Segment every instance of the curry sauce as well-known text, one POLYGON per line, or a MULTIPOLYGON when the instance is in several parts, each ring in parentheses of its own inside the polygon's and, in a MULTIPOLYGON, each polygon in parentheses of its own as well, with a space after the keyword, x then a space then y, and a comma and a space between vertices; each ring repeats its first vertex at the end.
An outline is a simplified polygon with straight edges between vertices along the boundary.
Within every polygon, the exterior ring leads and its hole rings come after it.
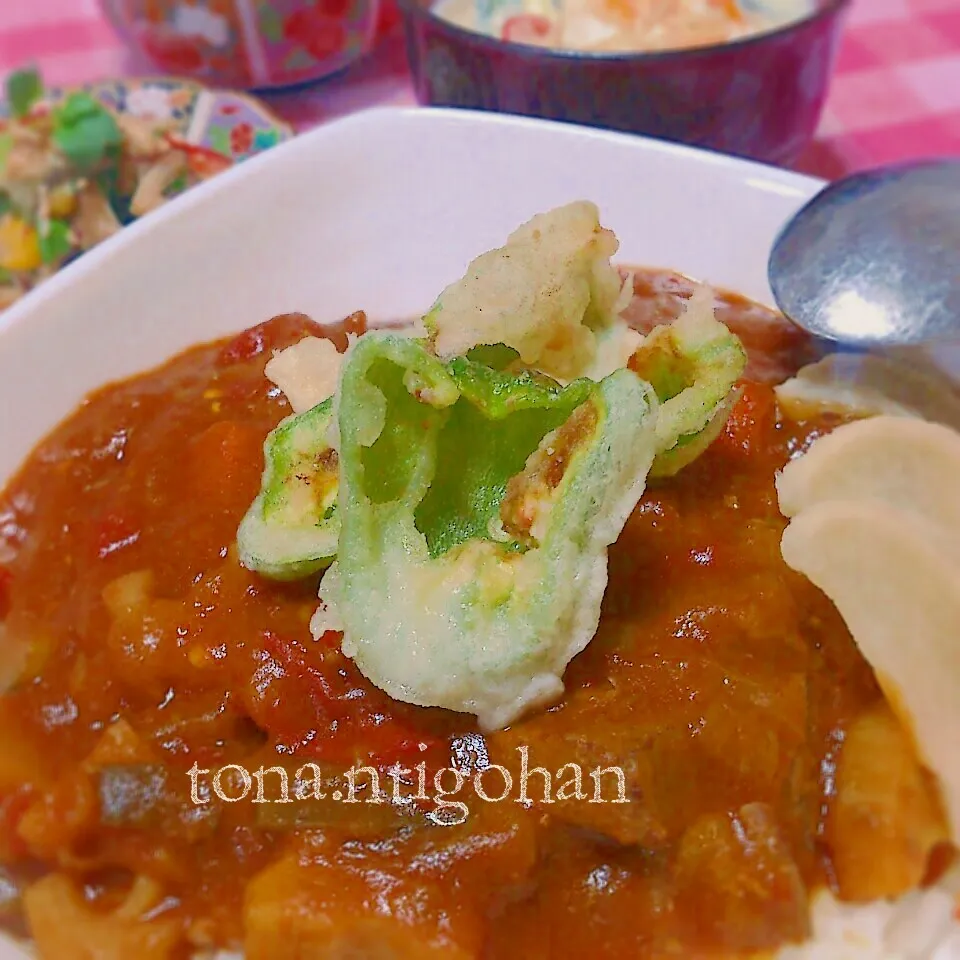
MULTIPOLYGON (((725 433, 678 476, 651 483, 611 554, 600 632, 565 673, 566 696, 553 707, 487 737, 466 716, 397 703, 366 681, 339 649, 339 636, 309 637, 318 581, 272 584, 240 566, 234 545, 238 523, 259 487, 264 437, 290 409, 262 371, 272 352, 310 334, 346 345, 345 327, 322 327, 297 314, 278 317, 229 341, 195 347, 152 372, 99 390, 40 444, 0 498, 3 630, 0 778, 0 907, 7 929, 34 937, 44 958, 81 958, 84 939, 114 948, 103 957, 181 958, 208 946, 243 948, 249 960, 339 956, 495 958, 730 956, 769 949, 808 936, 810 892, 824 885, 856 899, 857 874, 838 884, 836 857, 870 866, 871 834, 832 827, 845 738, 854 723, 885 711, 875 679, 830 601, 780 559, 781 517, 773 477, 788 460, 840 421, 832 415, 795 423, 779 416, 772 386, 818 355, 817 347, 762 307, 726 294, 717 315, 745 342, 751 362, 725 433), (291 773, 310 762, 331 778, 352 765, 475 771, 495 762, 516 775, 520 747, 536 775, 527 802, 486 802, 464 791, 469 814, 458 826, 437 826, 414 799, 415 775, 405 780, 405 802, 292 804, 225 801, 190 779, 191 768, 280 766, 291 773), (625 803, 560 800, 550 790, 567 764, 624 770, 625 803)), ((692 285, 674 274, 638 271, 629 318, 642 331, 674 317, 692 285)), ((921 880, 938 835, 915 815, 890 826, 908 840, 892 892, 921 880)))

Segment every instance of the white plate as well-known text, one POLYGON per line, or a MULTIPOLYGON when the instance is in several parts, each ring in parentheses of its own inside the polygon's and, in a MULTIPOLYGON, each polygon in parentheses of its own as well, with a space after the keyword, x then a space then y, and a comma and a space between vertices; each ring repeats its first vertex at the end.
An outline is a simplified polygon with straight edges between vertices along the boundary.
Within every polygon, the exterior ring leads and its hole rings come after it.
MULTIPOLYGON (((40 437, 71 411, 88 390, 153 365, 188 345, 239 330, 281 312, 298 310, 328 322, 362 307, 375 319, 406 317, 425 310, 446 283, 458 277, 471 257, 503 242, 511 230, 535 213, 578 198, 593 199, 622 242, 619 261, 674 268, 769 303, 765 269, 769 245, 785 219, 821 186, 818 181, 728 157, 624 135, 535 120, 443 110, 373 110, 318 129, 240 165, 131 226, 28 295, 0 318, 0 477, 8 477, 40 437)), ((0 960, 23 956, 0 942, 0 960)))

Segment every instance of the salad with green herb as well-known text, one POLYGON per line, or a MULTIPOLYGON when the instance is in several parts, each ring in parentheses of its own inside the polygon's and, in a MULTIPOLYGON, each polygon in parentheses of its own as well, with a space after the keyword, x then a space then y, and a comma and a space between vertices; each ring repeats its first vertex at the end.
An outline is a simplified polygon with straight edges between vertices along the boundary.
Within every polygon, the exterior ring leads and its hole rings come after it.
POLYGON ((48 94, 38 71, 30 67, 10 74, 5 85, 9 116, 0 123, 0 310, 76 256, 117 232, 126 223, 160 206, 171 196, 230 165, 230 160, 177 138, 171 121, 140 117, 114 110, 83 89, 62 96, 48 94))

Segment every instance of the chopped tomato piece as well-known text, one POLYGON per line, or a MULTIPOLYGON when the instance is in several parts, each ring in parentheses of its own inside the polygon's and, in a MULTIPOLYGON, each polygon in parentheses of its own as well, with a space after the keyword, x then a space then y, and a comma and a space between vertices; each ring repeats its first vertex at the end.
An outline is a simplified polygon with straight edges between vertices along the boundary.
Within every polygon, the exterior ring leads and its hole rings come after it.
POLYGON ((95 542, 98 558, 103 559, 135 543, 139 540, 141 533, 139 526, 132 518, 121 513, 111 512, 102 518, 97 528, 95 542))
POLYGON ((167 139, 171 146, 185 154, 189 169, 198 176, 205 179, 225 170, 233 165, 233 160, 211 149, 195 144, 190 143, 179 138, 168 134, 167 139))
POLYGON ((247 329, 226 343, 220 350, 217 357, 217 365, 223 367, 246 362, 262 354, 291 345, 304 337, 325 335, 327 329, 316 323, 304 314, 290 313, 275 317, 270 320, 247 329))
POLYGON ((6 567, 0 567, 0 620, 5 619, 9 611, 11 599, 12 574, 6 567))
POLYGON ((551 36, 553 29, 551 22, 543 16, 523 14, 508 18, 504 23, 502 29, 502 39, 508 41, 519 43, 541 43, 551 36))
POLYGON ((723 433, 718 438, 717 445, 726 450, 749 454, 755 452, 763 443, 776 419, 776 400, 772 387, 754 382, 740 382, 742 393, 731 414, 723 433))
POLYGON ((278 661, 288 675, 303 680, 308 689, 310 698, 314 705, 326 713, 330 713, 340 691, 335 688, 320 669, 308 662, 308 652, 301 642, 281 638, 268 630, 263 636, 265 649, 278 661))
POLYGON ((381 694, 373 690, 335 646, 319 645, 313 651, 304 643, 266 631, 262 637, 265 656, 256 673, 266 684, 254 679, 253 687, 270 692, 260 700, 257 720, 288 746, 298 745, 308 754, 326 760, 353 763, 361 753, 365 762, 387 766, 397 763, 417 763, 423 756, 422 743, 429 749, 436 749, 440 742, 436 737, 424 734, 395 718, 389 718, 376 706, 381 694))
POLYGON ((264 325, 259 324, 244 331, 235 337, 224 346, 219 353, 218 360, 221 365, 225 366, 249 360, 263 352, 266 344, 264 325))

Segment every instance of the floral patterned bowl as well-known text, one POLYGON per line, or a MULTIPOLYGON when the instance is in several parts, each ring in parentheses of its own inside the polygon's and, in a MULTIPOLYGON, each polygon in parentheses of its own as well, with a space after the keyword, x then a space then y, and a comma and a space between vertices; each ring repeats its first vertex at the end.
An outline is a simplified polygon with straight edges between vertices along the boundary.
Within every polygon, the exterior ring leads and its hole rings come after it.
POLYGON ((111 108, 146 118, 175 121, 175 126, 181 137, 200 151, 209 151, 231 162, 238 162, 294 136, 294 129, 256 98, 236 91, 209 88, 198 82, 176 77, 121 79, 91 84, 86 89, 111 108))
POLYGON ((101 0, 104 11, 118 30, 137 51, 161 70, 228 86, 255 89, 279 88, 312 82, 340 71, 371 48, 377 31, 380 0, 101 0))
MULTIPOLYGON (((205 156, 211 174, 293 137, 295 130, 256 98, 234 90, 212 89, 192 80, 174 77, 116 79, 88 84, 82 88, 115 111, 149 119, 171 121, 172 131, 196 152, 197 157, 205 156)), ((59 89, 48 92, 47 99, 53 104, 71 91, 59 89)), ((0 100, 0 125, 8 113, 8 106, 0 100)))

